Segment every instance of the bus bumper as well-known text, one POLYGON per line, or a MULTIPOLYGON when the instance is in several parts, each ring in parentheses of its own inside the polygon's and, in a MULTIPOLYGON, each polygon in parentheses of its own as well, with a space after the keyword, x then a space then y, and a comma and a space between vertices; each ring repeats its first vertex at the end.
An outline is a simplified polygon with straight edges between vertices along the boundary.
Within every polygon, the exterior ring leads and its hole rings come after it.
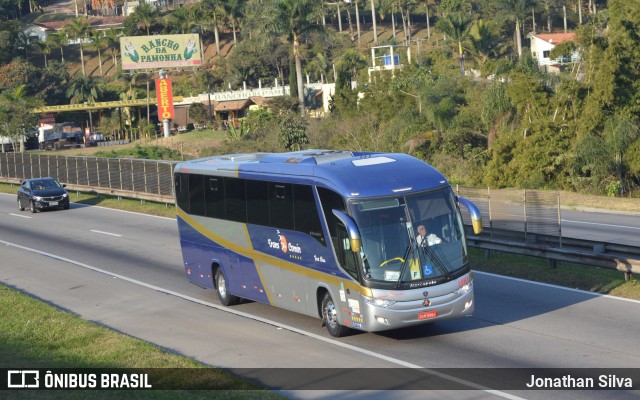
POLYGON ((440 301, 436 298, 431 300, 429 305, 425 307, 424 300, 405 302, 399 302, 390 307, 382 307, 366 304, 364 310, 366 324, 363 330, 374 332, 426 324, 438 321, 472 315, 475 307, 473 290, 469 290, 468 292, 454 296, 446 301, 440 301))

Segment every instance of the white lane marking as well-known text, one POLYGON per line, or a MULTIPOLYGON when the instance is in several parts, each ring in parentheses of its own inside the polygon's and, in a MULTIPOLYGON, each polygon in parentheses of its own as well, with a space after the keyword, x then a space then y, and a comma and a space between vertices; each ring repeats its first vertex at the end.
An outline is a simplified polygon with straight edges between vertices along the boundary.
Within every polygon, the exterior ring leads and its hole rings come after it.
POLYGON ((417 369, 426 374, 440 377, 469 387, 476 390, 480 390, 490 394, 511 400, 524 400, 524 399, 507 393, 492 389, 452 376, 420 366, 354 346, 311 333, 297 328, 264 318, 211 303, 176 292, 117 274, 86 264, 60 256, 24 246, 1 240, 0 243, 12 247, 17 248, 74 265, 119 279, 144 287, 212 308, 238 316, 267 324, 284 329, 327 343, 376 358, 398 365, 408 368, 417 369))
POLYGON ((530 284, 553 288, 573 292, 589 295, 596 297, 602 297, 614 300, 629 302, 640 304, 640 300, 631 299, 598 293, 588 291, 584 290, 565 287, 546 283, 539 282, 518 278, 500 275, 492 273, 473 270, 473 274, 486 275, 498 278, 530 284))
POLYGON ((13 213, 9 213, 9 215, 10 215, 23 218, 31 219, 33 217, 29 216, 23 215, 13 213))
POLYGON ((90 230, 90 231, 95 233, 107 235, 117 237, 122 237, 122 235, 113 233, 107 232, 96 230, 90 230))
POLYGON ((640 227, 635 227, 620 225, 610 224, 598 223, 594 222, 578 221, 562 219, 561 221, 564 222, 568 222, 578 224, 594 225, 612 227, 618 228, 631 229, 640 230, 640 227))

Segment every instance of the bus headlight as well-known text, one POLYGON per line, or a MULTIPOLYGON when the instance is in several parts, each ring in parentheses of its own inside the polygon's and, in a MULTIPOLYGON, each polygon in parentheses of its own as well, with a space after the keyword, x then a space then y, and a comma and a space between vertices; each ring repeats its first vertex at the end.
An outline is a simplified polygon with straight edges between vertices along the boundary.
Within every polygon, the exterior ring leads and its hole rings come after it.
POLYGON ((466 293, 470 291, 471 287, 471 283, 467 283, 459 288, 456 292, 456 293, 461 295, 466 293))
POLYGON ((375 306, 387 308, 396 303, 396 301, 392 300, 376 298, 366 297, 368 296, 361 295, 362 299, 363 299, 364 303, 375 306))

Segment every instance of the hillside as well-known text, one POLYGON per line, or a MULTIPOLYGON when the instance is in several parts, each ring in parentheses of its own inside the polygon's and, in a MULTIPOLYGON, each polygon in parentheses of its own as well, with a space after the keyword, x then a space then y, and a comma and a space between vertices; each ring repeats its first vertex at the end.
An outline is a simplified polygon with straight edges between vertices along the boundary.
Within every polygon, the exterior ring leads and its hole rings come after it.
MULTIPOLYGON (((41 13, 32 13, 25 17, 24 21, 28 23, 43 23, 58 28, 66 21, 75 18, 74 3, 70 0, 58 0, 49 5, 44 7, 41 13)), ((419 52, 437 46, 438 40, 433 37, 427 41, 427 35, 426 22, 417 22, 412 24, 411 36, 412 42, 412 57, 416 57, 419 52), (420 50, 417 46, 418 40, 420 44, 420 50)), ((81 73, 80 55, 79 44, 68 44, 63 46, 62 51, 65 60, 69 66, 70 75, 81 73)), ((86 74, 93 76, 100 76, 98 51, 89 44, 85 44, 83 48, 86 74)), ((378 35, 378 43, 382 45, 394 42, 391 22, 389 15, 382 21, 378 21, 377 31, 378 35)), ((364 52, 374 44, 372 23, 361 23, 361 44, 357 47, 364 52)), ((222 57, 228 56, 235 46, 233 42, 233 33, 229 30, 220 30, 220 48, 222 57)), ((204 64, 212 65, 217 57, 215 43, 210 35, 204 35, 204 64)), ((102 49, 101 54, 103 75, 108 77, 114 75, 116 71, 113 61, 113 55, 110 49, 102 49)), ((34 51, 29 57, 30 61, 40 67, 44 67, 44 57, 40 51, 34 51)), ((396 25, 396 34, 395 43, 401 43, 406 39, 399 20, 396 25)), ((343 21, 343 30, 340 34, 356 39, 355 22, 353 22, 353 30, 351 34, 347 23, 343 21)), ((59 48, 51 49, 51 54, 47 55, 47 60, 61 60, 61 52, 59 48)), ((328 20, 327 23, 332 25, 338 30, 337 21, 328 20)), ((241 33, 237 36, 240 40, 241 33)), ((93 17, 89 17, 90 23, 93 17)), ((364 55, 369 56, 368 52, 364 55)))

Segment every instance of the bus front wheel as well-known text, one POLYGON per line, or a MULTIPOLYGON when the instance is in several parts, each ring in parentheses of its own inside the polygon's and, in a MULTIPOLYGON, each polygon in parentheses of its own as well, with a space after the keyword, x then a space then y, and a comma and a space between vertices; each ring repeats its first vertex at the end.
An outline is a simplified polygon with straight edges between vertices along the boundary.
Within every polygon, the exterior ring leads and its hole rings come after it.
POLYGON ((231 295, 228 290, 227 281, 225 275, 220 267, 216 272, 215 278, 216 280, 216 287, 218 295, 219 300, 222 304, 226 306, 230 306, 238 304, 239 300, 238 296, 231 295))
POLYGON ((327 329, 331 336, 336 337, 341 337, 347 335, 350 329, 340 324, 338 320, 338 315, 335 303, 333 301, 329 293, 326 293, 323 299, 322 304, 323 323, 326 325, 327 329))

